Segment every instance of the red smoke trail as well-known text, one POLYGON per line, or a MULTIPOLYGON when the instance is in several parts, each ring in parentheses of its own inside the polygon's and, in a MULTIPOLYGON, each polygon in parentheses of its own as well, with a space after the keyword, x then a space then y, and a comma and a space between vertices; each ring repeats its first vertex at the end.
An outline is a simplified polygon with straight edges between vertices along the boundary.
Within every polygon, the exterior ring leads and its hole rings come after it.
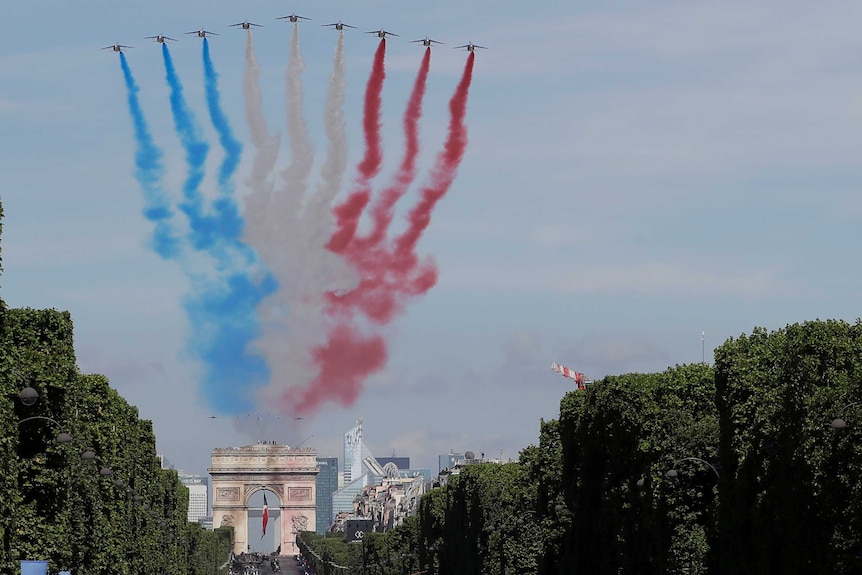
POLYGON ((342 252, 355 234, 361 214, 369 202, 371 193, 370 182, 380 169, 382 162, 380 127, 381 96, 385 75, 385 53, 386 43, 384 38, 380 42, 375 54, 372 70, 367 86, 365 96, 363 126, 366 146, 365 155, 358 167, 359 174, 356 188, 345 201, 333 209, 337 224, 337 228, 326 247, 336 253, 342 252))
POLYGON ((437 270, 432 259, 421 262, 415 252, 416 243, 430 223, 432 212, 437 203, 451 187, 467 146, 467 129, 464 122, 475 56, 471 51, 468 57, 462 78, 449 104, 450 118, 448 137, 432 171, 429 184, 422 189, 419 201, 408 214, 408 228, 390 246, 382 245, 365 246, 363 250, 348 248, 346 255, 360 274, 360 283, 356 288, 340 295, 327 293, 328 313, 346 318, 357 308, 376 324, 387 324, 404 306, 404 296, 417 296, 426 293, 437 283, 437 270))
POLYGON ((362 383, 369 375, 378 371, 385 365, 387 358, 385 342, 381 336, 365 336, 345 323, 340 323, 329 332, 327 344, 312 349, 312 356, 319 369, 319 374, 309 385, 299 392, 285 392, 282 398, 293 415, 308 415, 317 410, 324 402, 333 401, 345 406, 351 405, 357 398, 362 388, 362 383))
POLYGON ((431 48, 427 47, 420 65, 403 119, 405 138, 405 153, 393 184, 383 190, 381 196, 372 208, 373 228, 367 236, 355 238, 349 245, 350 255, 359 254, 382 241, 393 218, 394 207, 398 200, 405 194, 416 175, 416 162, 419 152, 419 135, 418 124, 422 114, 422 107, 430 66, 431 48))
MULTIPOLYGON (((336 323, 329 331, 326 344, 313 348, 311 354, 319 374, 305 389, 285 393, 282 398, 291 413, 300 415, 314 413, 324 402, 333 401, 346 406, 352 404, 358 396, 367 377, 383 368, 387 359, 385 340, 380 335, 366 335, 352 325, 353 311, 357 308, 375 323, 386 324, 402 309, 404 296, 424 295, 437 281, 437 272, 432 260, 420 263, 414 249, 422 233, 430 223, 431 211, 451 186, 467 145, 467 131, 464 122, 475 54, 470 53, 460 82, 450 103, 451 116, 447 140, 432 172, 429 185, 422 189, 420 202, 409 212, 409 228, 390 245, 379 243, 359 252, 349 242, 344 243, 345 254, 362 275, 359 286, 339 297, 330 292, 328 313, 336 318, 336 323)), ((402 167, 409 162, 406 157, 402 167)))

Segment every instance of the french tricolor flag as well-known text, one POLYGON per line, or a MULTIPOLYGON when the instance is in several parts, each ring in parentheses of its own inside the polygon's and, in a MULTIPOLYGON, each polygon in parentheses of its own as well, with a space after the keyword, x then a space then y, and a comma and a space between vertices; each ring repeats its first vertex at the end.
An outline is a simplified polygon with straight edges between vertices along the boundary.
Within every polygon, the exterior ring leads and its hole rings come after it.
POLYGON ((265 535, 268 522, 268 506, 265 493, 264 494, 263 510, 262 519, 262 530, 261 541, 265 535))

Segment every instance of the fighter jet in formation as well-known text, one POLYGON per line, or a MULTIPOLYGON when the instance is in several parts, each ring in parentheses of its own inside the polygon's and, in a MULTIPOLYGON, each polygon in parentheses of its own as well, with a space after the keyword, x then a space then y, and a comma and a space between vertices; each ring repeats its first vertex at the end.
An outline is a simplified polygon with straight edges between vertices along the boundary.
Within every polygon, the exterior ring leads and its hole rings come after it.
POLYGON ((433 40, 426 36, 424 39, 416 40, 411 41, 411 43, 421 43, 424 47, 429 47, 433 44, 442 44, 444 43, 434 40, 433 40))
POLYGON ((343 23, 339 20, 337 23, 327 24, 322 25, 325 27, 334 27, 334 29, 338 30, 343 31, 344 28, 357 28, 354 26, 348 25, 343 23))
POLYGON ((486 47, 478 45, 476 45, 472 43, 472 42, 465 45, 455 47, 455 49, 466 49, 466 51, 471 52, 472 52, 477 48, 483 49, 487 49, 486 47))
POLYGON ((154 36, 146 37, 143 39, 151 39, 158 43, 165 43, 166 40, 174 41, 178 41, 177 40, 166 36, 162 34, 161 34, 154 36))
POLYGON ((297 23, 300 20, 310 20, 310 18, 299 16, 294 13, 288 16, 280 17, 276 18, 279 20, 287 20, 293 23, 297 23))
POLYGON ((120 43, 115 43, 115 44, 101 48, 102 50, 111 49, 115 52, 122 52, 123 47, 124 48, 133 48, 132 46, 128 46, 119 44, 120 43))
POLYGON ((202 28, 197 31, 186 32, 186 34, 195 35, 196 35, 201 38, 205 38, 208 35, 218 35, 217 33, 209 32, 202 28))
POLYGON ((249 30, 252 26, 257 27, 262 27, 262 25, 257 24, 249 22, 248 20, 243 21, 245 22, 235 24, 231 24, 230 27, 240 27, 245 30, 249 30))
POLYGON ((388 35, 393 36, 398 36, 397 34, 386 31, 382 29, 379 29, 381 30, 365 32, 368 34, 375 34, 380 38, 384 38, 388 35))

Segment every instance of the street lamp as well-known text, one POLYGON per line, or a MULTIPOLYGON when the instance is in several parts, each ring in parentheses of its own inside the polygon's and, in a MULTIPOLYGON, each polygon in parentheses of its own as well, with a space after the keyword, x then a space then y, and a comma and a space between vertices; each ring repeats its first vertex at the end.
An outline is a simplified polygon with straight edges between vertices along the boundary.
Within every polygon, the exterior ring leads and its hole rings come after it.
MULTIPOLYGON (((32 421, 39 420, 47 421, 59 428, 63 428, 58 421, 46 416, 31 416, 18 421, 18 425, 32 421)), ((55 441, 62 444, 70 442, 74 439, 72 437, 69 433, 61 432, 55 436, 55 441)))
POLYGON ((842 429, 847 427, 846 421, 839 416, 848 408, 859 404, 858 400, 857 402, 853 402, 846 405, 838 411, 837 416, 831 423, 831 427, 834 429, 842 429))
POLYGON ((28 385, 19 394, 19 398, 22 403, 26 406, 31 406, 35 404, 39 397, 38 392, 33 388, 28 385))
MULTIPOLYGON (((718 472, 716 468, 711 464, 705 460, 700 458, 694 457, 686 457, 676 461, 672 464, 672 468, 665 473, 666 477, 671 478, 676 478, 679 474, 676 468, 679 463, 686 461, 697 461, 702 463, 708 466, 715 474, 718 479, 720 477, 718 472)), ((642 479, 638 481, 639 486, 642 486, 642 479)))

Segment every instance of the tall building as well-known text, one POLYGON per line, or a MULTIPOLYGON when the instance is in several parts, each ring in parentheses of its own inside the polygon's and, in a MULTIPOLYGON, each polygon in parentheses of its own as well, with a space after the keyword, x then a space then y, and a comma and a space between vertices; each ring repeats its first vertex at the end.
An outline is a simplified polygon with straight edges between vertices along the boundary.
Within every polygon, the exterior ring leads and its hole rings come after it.
POLYGON ((343 486, 347 486, 354 481, 364 475, 363 462, 366 458, 373 456, 362 440, 362 420, 358 419, 355 427, 347 431, 344 435, 344 455, 343 486))
POLYGON ((200 522, 201 518, 208 517, 208 482, 207 478, 200 476, 182 472, 178 472, 180 482, 189 489, 189 501, 187 518, 188 522, 200 522))
POLYGON ((355 427, 347 431, 344 435, 344 467, 341 488, 333 494, 333 517, 342 512, 352 513, 354 508, 354 498, 361 492, 362 488, 370 484, 371 478, 382 477, 384 473, 381 467, 362 440, 362 420, 358 419, 355 427))
POLYGON ((333 504, 333 495, 338 489, 338 458, 334 457, 317 457, 317 463, 320 471, 317 476, 316 483, 316 502, 317 510, 315 531, 320 534, 326 533, 329 529, 334 519, 333 504))

